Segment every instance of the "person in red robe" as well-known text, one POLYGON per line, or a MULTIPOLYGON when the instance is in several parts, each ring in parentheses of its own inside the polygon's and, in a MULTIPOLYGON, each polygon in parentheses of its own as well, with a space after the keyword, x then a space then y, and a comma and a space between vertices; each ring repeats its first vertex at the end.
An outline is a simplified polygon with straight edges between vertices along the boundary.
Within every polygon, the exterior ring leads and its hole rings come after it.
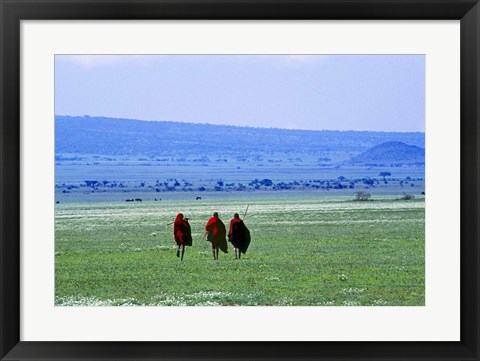
POLYGON ((241 253, 245 254, 247 249, 250 242, 250 234, 242 219, 240 219, 239 214, 235 213, 233 218, 230 222, 228 237, 230 243, 231 242, 234 248, 234 253, 235 259, 240 259, 241 253))
POLYGON ((206 230, 207 236, 206 240, 212 242, 212 252, 214 260, 218 260, 219 249, 223 251, 224 253, 228 253, 228 246, 226 240, 226 229, 224 223, 220 219, 216 211, 206 224, 206 230))
POLYGON ((174 222, 174 238, 178 246, 177 255, 183 262, 183 258, 185 250, 185 246, 192 246, 191 228, 189 224, 188 219, 184 217, 182 213, 178 213, 174 222))

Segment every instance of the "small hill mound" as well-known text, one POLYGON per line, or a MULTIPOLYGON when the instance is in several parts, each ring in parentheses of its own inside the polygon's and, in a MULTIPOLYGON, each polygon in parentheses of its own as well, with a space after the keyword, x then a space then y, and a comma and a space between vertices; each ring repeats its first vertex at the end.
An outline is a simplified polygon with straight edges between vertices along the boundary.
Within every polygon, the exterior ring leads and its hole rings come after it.
POLYGON ((425 164, 425 152, 424 148, 412 145, 409 145, 399 141, 392 141, 390 142, 386 142, 373 147, 362 153, 352 158, 350 162, 357 165, 374 166, 391 166, 414 165, 420 166, 425 164))

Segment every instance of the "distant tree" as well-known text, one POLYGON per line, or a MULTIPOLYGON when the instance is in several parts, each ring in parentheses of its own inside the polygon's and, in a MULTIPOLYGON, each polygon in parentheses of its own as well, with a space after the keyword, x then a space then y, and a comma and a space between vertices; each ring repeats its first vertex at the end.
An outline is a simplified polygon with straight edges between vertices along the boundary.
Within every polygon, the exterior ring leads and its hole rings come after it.
POLYGON ((380 171, 379 176, 382 176, 385 183, 386 180, 385 177, 387 176, 391 176, 391 172, 381 172, 380 171))
POLYGON ((346 178, 343 176, 339 176, 337 179, 341 181, 344 181, 346 178))
POLYGON ((356 200, 361 201, 366 201, 370 199, 371 195, 371 194, 368 193, 363 191, 360 191, 356 192, 356 200))
POLYGON ((244 191, 246 188, 246 186, 241 183, 238 183, 237 187, 235 189, 239 191, 244 191))
POLYGON ((91 187, 94 188, 99 182, 95 180, 85 180, 85 183, 87 187, 91 187))
POLYGON ((375 185, 374 184, 374 180, 369 178, 365 178, 367 179, 364 179, 364 184, 371 186, 375 185))
POLYGON ((337 182, 336 184, 335 182, 333 188, 336 189, 343 189, 347 187, 342 184, 337 182))
POLYGON ((268 179, 263 179, 260 181, 260 185, 261 184, 264 186, 269 187, 267 186, 272 186, 273 184, 272 180, 268 179))

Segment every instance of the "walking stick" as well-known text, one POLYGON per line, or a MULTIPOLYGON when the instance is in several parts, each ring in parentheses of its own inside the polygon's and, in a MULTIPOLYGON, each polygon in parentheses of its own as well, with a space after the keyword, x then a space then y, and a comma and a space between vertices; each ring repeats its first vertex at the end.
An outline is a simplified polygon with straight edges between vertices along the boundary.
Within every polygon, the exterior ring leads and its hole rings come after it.
POLYGON ((205 231, 202 237, 201 242, 204 240, 206 236, 208 231, 205 231))
POLYGON ((249 205, 248 203, 246 209, 244 213, 243 220, 245 219, 249 206, 249 205))

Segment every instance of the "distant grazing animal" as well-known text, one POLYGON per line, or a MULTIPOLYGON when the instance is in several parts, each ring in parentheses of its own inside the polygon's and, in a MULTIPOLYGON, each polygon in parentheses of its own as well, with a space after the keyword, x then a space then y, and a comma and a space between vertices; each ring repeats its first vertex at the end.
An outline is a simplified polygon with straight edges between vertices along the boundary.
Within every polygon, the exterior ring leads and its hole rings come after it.
POLYGON ((133 199, 126 199, 126 202, 132 202, 135 200, 133 199))
POLYGON ((140 202, 142 202, 142 199, 138 198, 136 198, 135 201, 140 202))
POLYGON ((196 200, 201 200, 202 199, 199 195, 198 197, 197 195, 196 200))
POLYGON ((56 204, 59 204, 61 202, 57 201, 56 200, 56 204))
POLYGON ((162 199, 161 198, 159 199, 155 198, 155 201, 161 201, 162 199))

